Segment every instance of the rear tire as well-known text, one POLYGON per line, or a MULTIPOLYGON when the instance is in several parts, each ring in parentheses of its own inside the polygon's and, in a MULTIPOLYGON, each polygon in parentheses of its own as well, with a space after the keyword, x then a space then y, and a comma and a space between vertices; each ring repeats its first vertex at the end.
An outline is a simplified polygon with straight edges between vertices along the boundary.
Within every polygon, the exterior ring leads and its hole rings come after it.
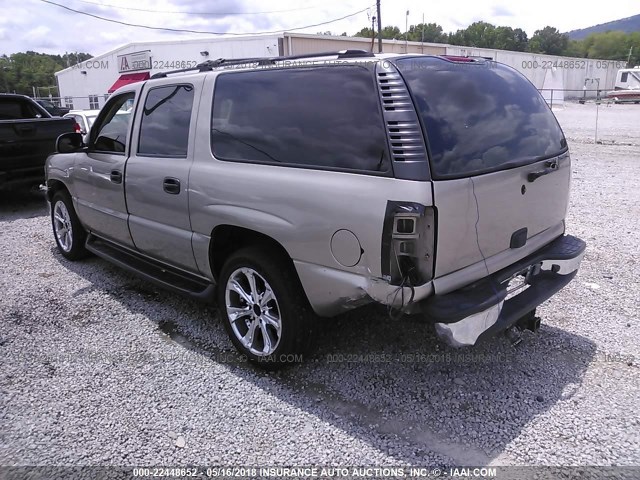
POLYGON ((51 219, 54 236, 59 252, 66 258, 73 261, 78 260, 86 256, 88 252, 85 248, 85 244, 87 235, 79 220, 73 207, 73 203, 69 194, 65 191, 58 191, 53 196, 51 203, 51 219))
POLYGON ((217 300, 224 326, 234 346, 250 361, 266 369, 276 369, 288 365, 302 362, 304 354, 308 351, 313 335, 314 315, 298 279, 290 260, 275 250, 255 247, 249 247, 240 250, 231 255, 223 266, 219 279, 217 294, 217 300))

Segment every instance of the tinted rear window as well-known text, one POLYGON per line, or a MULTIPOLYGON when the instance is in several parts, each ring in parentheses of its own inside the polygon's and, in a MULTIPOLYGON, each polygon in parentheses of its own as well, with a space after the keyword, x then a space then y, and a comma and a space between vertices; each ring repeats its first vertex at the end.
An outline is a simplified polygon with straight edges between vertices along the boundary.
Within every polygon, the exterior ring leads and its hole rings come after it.
POLYGON ((389 169, 386 139, 373 72, 369 68, 358 66, 336 66, 327 68, 306 68, 258 71, 220 75, 216 81, 213 104, 211 142, 213 154, 220 159, 318 168, 384 172, 389 169))
POLYGON ((537 90, 526 78, 512 68, 493 62, 468 62, 454 63, 438 58, 401 58, 397 64, 406 81, 413 96, 429 142, 433 178, 455 178, 480 174, 521 165, 556 155, 566 150, 565 138, 554 116, 537 90))

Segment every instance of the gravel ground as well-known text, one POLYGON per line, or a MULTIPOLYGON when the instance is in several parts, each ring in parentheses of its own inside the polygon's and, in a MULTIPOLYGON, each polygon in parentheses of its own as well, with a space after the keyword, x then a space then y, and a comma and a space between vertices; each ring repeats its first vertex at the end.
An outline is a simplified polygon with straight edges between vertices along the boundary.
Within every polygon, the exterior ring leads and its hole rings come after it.
POLYGON ((544 324, 537 335, 525 334, 524 342, 514 349, 503 337, 467 350, 453 350, 437 342, 431 328, 415 319, 389 320, 380 308, 370 307, 324 322, 316 351, 303 365, 278 373, 264 373, 238 360, 213 309, 160 290, 96 258, 72 264, 55 251, 45 201, 40 193, 0 196, 0 318, 0 465, 184 465, 188 464, 325 465, 640 465, 640 407, 638 264, 640 257, 640 195, 636 185, 640 172, 640 105, 599 106, 600 145, 593 139, 596 105, 567 104, 557 115, 570 140, 575 176, 567 230, 590 244, 581 270, 575 281, 538 310, 544 324))

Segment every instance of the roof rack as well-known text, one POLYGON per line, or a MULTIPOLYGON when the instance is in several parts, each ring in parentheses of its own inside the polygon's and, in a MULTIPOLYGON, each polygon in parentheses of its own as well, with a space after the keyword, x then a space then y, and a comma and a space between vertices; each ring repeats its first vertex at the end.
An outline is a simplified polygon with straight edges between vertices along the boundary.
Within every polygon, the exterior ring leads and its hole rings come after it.
POLYGON ((363 50, 351 49, 352 50, 334 51, 286 56, 227 59, 221 58, 214 60, 209 60, 199 64, 194 67, 155 73, 151 78, 163 78, 168 76, 168 75, 193 71, 205 72, 224 66, 238 65, 256 63, 259 65, 272 65, 282 61, 324 57, 337 55, 337 59, 343 59, 369 57, 375 57, 374 53, 363 50))

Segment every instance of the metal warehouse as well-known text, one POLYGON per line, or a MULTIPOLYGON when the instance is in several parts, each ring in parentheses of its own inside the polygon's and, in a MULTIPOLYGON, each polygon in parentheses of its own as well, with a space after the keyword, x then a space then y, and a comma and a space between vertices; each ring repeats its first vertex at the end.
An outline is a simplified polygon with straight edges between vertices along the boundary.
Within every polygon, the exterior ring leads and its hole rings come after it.
MULTIPOLYGON (((131 43, 56 73, 60 96, 66 106, 76 109, 94 109, 102 106, 112 91, 125 84, 146 79, 157 72, 192 67, 206 60, 221 58, 266 57, 285 55, 294 55, 351 49, 377 50, 377 42, 373 43, 370 38, 284 33, 279 35, 205 38, 156 42, 131 43)), ((532 53, 465 47, 434 43, 406 42, 402 40, 383 40, 383 53, 421 53, 437 55, 478 56, 489 58, 513 67, 525 75, 552 103, 561 103, 564 98, 594 97, 599 89, 604 91, 613 89, 617 71, 625 66, 625 62, 616 61, 552 56, 532 53)))

